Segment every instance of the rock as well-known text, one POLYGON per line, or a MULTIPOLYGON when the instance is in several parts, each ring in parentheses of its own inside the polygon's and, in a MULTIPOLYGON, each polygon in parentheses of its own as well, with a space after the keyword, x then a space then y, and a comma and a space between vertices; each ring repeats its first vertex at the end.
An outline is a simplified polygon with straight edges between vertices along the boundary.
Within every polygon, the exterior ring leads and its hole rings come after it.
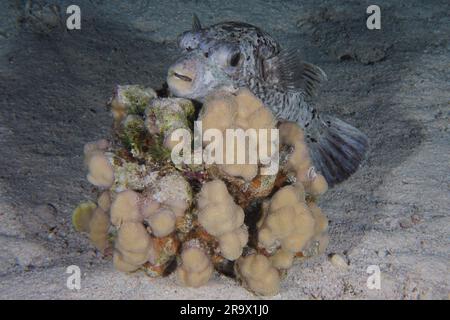
POLYGON ((343 269, 347 269, 348 267, 348 263, 344 257, 342 255, 338 254, 332 254, 330 257, 330 261, 332 265, 338 268, 343 269))
POLYGON ((52 204, 48 203, 36 206, 34 210, 34 214, 38 216, 44 224, 45 223, 49 228, 53 228, 56 227, 56 218, 57 210, 52 204))
POLYGON ((376 62, 383 61, 386 57, 386 49, 383 48, 373 47, 368 49, 366 48, 361 48, 360 50, 356 50, 355 54, 358 61, 359 61, 364 64, 372 64, 376 62))
POLYGON ((413 225, 412 221, 409 219, 405 219, 407 218, 403 219, 402 219, 399 221, 399 225, 403 228, 408 229, 406 228, 411 228, 413 225))
POLYGON ((38 205, 33 209, 31 214, 25 215, 22 217, 22 221, 27 230, 35 234, 46 234, 57 226, 57 220, 56 216, 57 212, 56 208, 50 204, 42 204, 38 205))
POLYGON ((420 215, 418 214, 414 214, 411 216, 411 220, 413 224, 419 224, 417 223, 421 222, 422 219, 420 215))

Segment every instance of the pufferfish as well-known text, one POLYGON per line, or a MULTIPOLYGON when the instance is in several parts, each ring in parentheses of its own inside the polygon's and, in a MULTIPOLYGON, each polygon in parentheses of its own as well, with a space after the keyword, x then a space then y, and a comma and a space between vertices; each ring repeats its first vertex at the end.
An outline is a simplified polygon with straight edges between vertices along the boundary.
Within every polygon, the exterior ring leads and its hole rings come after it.
POLYGON ((203 102, 206 96, 216 90, 226 90, 233 91, 245 86, 266 105, 270 108, 277 118, 296 122, 304 129, 305 137, 313 164, 318 171, 322 173, 330 186, 334 185, 345 180, 359 168, 368 147, 368 140, 362 132, 343 121, 329 115, 320 115, 311 103, 311 98, 315 95, 320 84, 327 78, 325 72, 319 67, 301 60, 294 51, 282 50, 278 42, 269 34, 250 24, 239 22, 223 22, 207 27, 202 27, 198 18, 194 15, 192 29, 181 34, 178 38, 178 45, 183 55, 168 69, 167 82, 170 91, 173 95, 203 102))

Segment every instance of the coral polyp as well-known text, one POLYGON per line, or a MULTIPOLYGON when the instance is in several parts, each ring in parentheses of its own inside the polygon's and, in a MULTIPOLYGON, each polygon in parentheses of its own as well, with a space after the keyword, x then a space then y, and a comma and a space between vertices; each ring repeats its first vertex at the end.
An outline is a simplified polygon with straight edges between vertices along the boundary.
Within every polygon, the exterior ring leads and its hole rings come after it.
MULTIPOLYGON (((117 86, 110 104, 113 119, 112 134, 108 139, 87 143, 84 149, 85 162, 88 172, 87 179, 98 191, 97 200, 79 204, 73 214, 73 223, 76 230, 87 234, 94 247, 112 260, 116 270, 127 273, 140 272, 152 277, 164 277, 175 271, 180 285, 195 287, 206 285, 216 272, 233 278, 256 295, 274 295, 279 292, 280 282, 293 263, 324 252, 328 241, 327 231, 328 221, 316 203, 327 187, 324 177, 312 167, 302 130, 297 124, 289 122, 277 122, 269 109, 246 88, 233 93, 219 91, 206 98, 199 111, 191 100, 167 97, 158 97, 154 89, 134 86, 117 86), (280 144, 274 144, 268 135, 254 142, 254 151, 247 144, 246 157, 253 151, 260 156, 255 163, 200 163, 173 163, 170 156, 175 148, 171 136, 178 128, 193 133, 194 120, 201 121, 203 130, 214 129, 224 134, 227 129, 279 130, 280 144), (267 159, 260 151, 263 147, 269 149, 268 157, 277 156, 278 171, 267 172, 267 159)), ((211 141, 204 139, 200 144, 203 151, 207 150, 211 141)), ((224 157, 231 150, 223 148, 224 157)), ((190 146, 194 141, 185 142, 190 146)))

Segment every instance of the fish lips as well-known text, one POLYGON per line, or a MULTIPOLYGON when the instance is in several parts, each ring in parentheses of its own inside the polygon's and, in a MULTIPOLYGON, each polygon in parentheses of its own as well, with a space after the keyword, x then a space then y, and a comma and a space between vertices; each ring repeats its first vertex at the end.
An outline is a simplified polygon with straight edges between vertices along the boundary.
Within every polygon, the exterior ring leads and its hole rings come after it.
POLYGON ((196 83, 198 72, 198 67, 193 66, 194 62, 183 60, 176 63, 169 68, 167 76, 167 82, 169 89, 174 95, 182 97, 188 97, 193 94, 196 90, 196 83))

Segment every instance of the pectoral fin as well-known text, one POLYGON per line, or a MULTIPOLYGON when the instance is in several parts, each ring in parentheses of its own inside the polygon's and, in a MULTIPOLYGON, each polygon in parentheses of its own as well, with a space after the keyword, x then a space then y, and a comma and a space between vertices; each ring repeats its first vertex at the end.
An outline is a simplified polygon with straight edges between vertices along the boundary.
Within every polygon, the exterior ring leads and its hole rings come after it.
POLYGON ((316 93, 321 83, 327 79, 325 72, 319 67, 315 65, 302 61, 296 51, 292 50, 285 50, 280 52, 276 57, 278 63, 280 84, 286 88, 292 90, 301 89, 309 96, 314 96, 316 93))

